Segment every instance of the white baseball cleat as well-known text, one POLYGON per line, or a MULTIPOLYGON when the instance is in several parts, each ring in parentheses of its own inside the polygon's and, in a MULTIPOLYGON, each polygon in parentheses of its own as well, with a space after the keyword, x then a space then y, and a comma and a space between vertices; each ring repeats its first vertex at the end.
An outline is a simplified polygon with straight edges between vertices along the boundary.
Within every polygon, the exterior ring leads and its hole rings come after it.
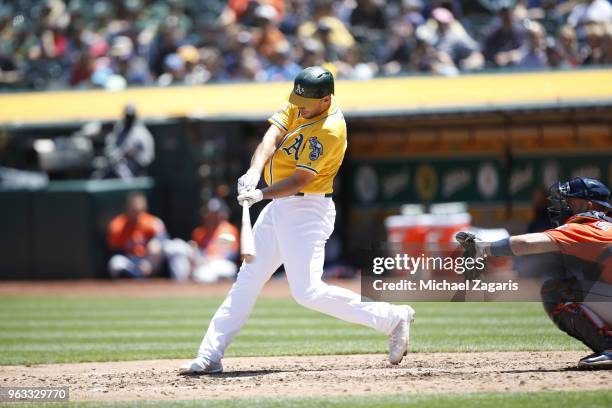
POLYGON ((414 319, 413 317, 415 312, 413 308, 409 306, 403 306, 401 307, 404 311, 405 315, 393 330, 389 336, 389 362, 393 365, 399 364, 407 353, 408 345, 409 347, 410 326, 414 319))
POLYGON ((186 375, 191 375, 214 374, 221 373, 223 369, 221 362, 212 362, 202 357, 198 357, 192 361, 183 365, 179 367, 179 374, 186 375))

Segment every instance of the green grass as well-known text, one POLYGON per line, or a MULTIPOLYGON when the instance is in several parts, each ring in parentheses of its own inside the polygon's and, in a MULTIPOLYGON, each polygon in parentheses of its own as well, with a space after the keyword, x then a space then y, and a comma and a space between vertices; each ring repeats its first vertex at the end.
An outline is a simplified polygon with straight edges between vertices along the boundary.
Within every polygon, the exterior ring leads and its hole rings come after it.
MULTIPOLYGON (((105 408, 116 407, 124 408, 133 407, 162 407, 166 408, 211 407, 259 408, 264 407, 301 407, 305 408, 320 407, 416 408, 434 408, 454 406, 463 406, 473 408, 491 407, 500 408, 515 408, 532 407, 545 408, 572 407, 607 408, 612 405, 612 391, 572 392, 489 393, 481 393, 439 396, 435 395, 418 396, 408 395, 384 395, 311 398, 271 398, 232 400, 207 400, 146 402, 142 401, 106 403, 97 402, 93 403, 41 404, 35 406, 39 407, 79 407, 84 408, 101 407, 105 408)), ((30 404, 17 404, 21 407, 31 407, 35 405, 30 404)))
MULTIPOLYGON (((189 358, 194 355, 209 321, 222 299, 216 298, 89 298, 13 297, 0 298, 0 364, 19 364, 171 358, 189 358)), ((412 349, 417 352, 452 351, 585 350, 582 345, 556 329, 546 316, 539 303, 416 303, 416 321, 412 333, 412 349)), ((368 328, 346 323, 305 309, 290 300, 274 299, 261 299, 244 329, 227 352, 227 356, 246 356, 386 353, 386 337, 368 328)))

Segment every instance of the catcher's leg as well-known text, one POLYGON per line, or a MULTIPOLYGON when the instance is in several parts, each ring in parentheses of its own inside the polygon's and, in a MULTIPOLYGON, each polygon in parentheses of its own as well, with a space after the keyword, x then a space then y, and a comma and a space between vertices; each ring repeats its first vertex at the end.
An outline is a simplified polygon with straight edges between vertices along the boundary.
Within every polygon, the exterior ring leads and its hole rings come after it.
POLYGON ((563 331, 582 342, 597 354, 612 348, 612 329, 591 309, 579 301, 581 297, 581 293, 576 281, 568 280, 551 280, 545 282, 542 287, 541 292, 544 307, 551 320, 563 331))

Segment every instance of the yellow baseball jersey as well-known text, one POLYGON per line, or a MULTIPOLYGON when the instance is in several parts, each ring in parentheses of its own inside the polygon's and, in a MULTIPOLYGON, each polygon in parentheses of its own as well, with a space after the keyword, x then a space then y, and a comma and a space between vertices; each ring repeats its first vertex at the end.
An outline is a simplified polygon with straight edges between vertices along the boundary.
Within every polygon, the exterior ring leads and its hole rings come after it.
POLYGON ((297 168, 311 171, 316 175, 314 179, 300 191, 304 193, 315 194, 328 194, 333 192, 333 181, 343 160, 347 145, 346 122, 332 95, 332 101, 329 109, 314 118, 306 119, 299 116, 298 108, 294 105, 289 103, 269 118, 269 123, 278 127, 286 133, 273 155, 266 165, 264 171, 265 180, 268 185, 287 178, 294 174, 297 168))

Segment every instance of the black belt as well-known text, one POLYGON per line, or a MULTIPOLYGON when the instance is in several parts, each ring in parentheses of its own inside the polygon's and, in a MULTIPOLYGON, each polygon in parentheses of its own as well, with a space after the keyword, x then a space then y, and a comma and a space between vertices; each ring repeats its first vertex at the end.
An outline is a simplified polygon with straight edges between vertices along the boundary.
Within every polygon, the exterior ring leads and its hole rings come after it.
MULTIPOLYGON (((334 196, 333 195, 332 193, 328 193, 323 196, 327 198, 334 196)), ((299 192, 294 195, 296 196, 305 196, 305 193, 299 192)), ((318 195, 316 194, 312 194, 313 195, 318 195)), ((310 194, 308 194, 308 195, 312 195, 310 194)))

